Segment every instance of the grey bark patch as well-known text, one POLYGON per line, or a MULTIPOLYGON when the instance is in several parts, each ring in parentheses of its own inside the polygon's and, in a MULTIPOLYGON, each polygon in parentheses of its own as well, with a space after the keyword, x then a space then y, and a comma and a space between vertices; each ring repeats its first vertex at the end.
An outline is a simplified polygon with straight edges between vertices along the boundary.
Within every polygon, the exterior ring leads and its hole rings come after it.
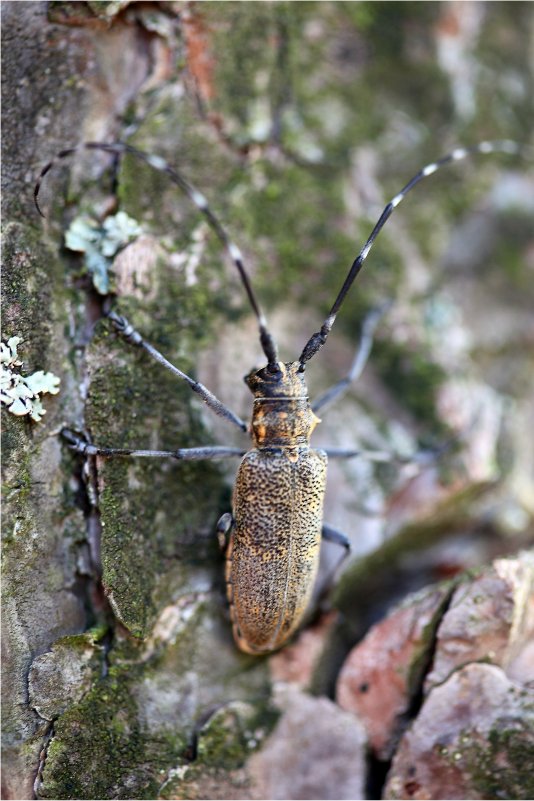
POLYGON ((78 702, 89 690, 101 671, 101 658, 98 653, 99 649, 90 635, 79 635, 64 638, 53 644, 52 650, 34 659, 29 672, 28 681, 29 697, 30 703, 42 718, 52 721, 64 712, 71 705, 78 702))
POLYGON ((277 799, 365 799, 366 758, 366 737, 364 727, 355 716, 341 710, 332 702, 325 698, 313 698, 293 689, 285 689, 277 702, 284 711, 274 730, 260 751, 250 759, 248 767, 256 786, 255 797, 277 799))

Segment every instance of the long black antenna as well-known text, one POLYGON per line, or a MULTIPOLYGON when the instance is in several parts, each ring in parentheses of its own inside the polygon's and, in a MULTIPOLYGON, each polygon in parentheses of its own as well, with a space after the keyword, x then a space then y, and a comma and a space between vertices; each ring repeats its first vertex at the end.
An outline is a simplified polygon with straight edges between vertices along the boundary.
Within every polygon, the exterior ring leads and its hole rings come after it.
POLYGON ((193 186, 161 157, 143 152, 125 143, 86 142, 72 148, 62 150, 42 169, 34 189, 34 201, 39 214, 44 217, 38 202, 38 197, 43 178, 58 162, 83 150, 97 150, 119 155, 129 153, 148 164, 155 169, 168 175, 181 189, 204 216, 215 233, 237 269, 248 298, 258 322, 261 346, 268 361, 268 368, 274 371, 278 369, 278 354, 276 344, 268 329, 266 318, 254 294, 249 277, 244 266, 241 251, 231 240, 217 217, 210 208, 206 197, 193 186))
POLYGON ((338 312, 345 298, 360 270, 379 233, 394 210, 413 187, 423 179, 431 175, 447 164, 462 160, 470 155, 475 153, 488 154, 499 152, 511 154, 520 154, 526 147, 510 140, 502 140, 493 142, 485 141, 467 148, 458 148, 442 158, 423 167, 386 206, 362 249, 352 265, 340 291, 332 307, 319 332, 314 333, 305 346, 299 358, 301 369, 323 346, 334 323, 338 312))

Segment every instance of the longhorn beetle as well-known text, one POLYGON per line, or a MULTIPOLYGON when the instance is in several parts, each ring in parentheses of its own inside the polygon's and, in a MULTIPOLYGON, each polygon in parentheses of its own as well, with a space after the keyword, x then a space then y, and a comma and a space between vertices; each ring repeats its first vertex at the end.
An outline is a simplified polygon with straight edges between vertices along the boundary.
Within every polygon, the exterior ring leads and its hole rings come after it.
POLYGON ((233 492, 233 511, 222 516, 217 525, 217 535, 226 546, 226 583, 234 638, 240 650, 252 654, 264 654, 280 648, 297 629, 309 601, 317 572, 321 537, 350 549, 347 537, 321 522, 328 457, 347 458, 365 455, 377 461, 388 461, 392 456, 381 452, 311 449, 309 439, 319 421, 316 412, 343 392, 361 374, 371 350, 373 332, 381 311, 372 312, 364 321, 361 340, 348 375, 310 404, 305 378, 305 367, 324 345, 343 302, 384 224, 413 186, 445 165, 465 159, 468 155, 496 153, 520 154, 524 148, 506 139, 459 149, 422 168, 386 206, 353 264, 321 328, 309 338, 296 362, 279 362, 278 349, 253 290, 239 250, 209 206, 205 197, 163 159, 121 143, 88 142, 62 151, 42 169, 33 194, 39 214, 38 196, 42 179, 56 163, 83 149, 103 151, 117 155, 129 153, 170 177, 203 214, 235 266, 258 323, 260 343, 268 364, 244 377, 254 397, 250 427, 201 384, 168 361, 137 332, 124 317, 111 310, 106 314, 115 328, 131 345, 140 347, 191 387, 213 412, 252 436, 253 448, 247 451, 230 447, 199 447, 167 451, 103 448, 90 444, 68 430, 63 433, 74 451, 90 456, 170 457, 181 461, 242 457, 233 492))

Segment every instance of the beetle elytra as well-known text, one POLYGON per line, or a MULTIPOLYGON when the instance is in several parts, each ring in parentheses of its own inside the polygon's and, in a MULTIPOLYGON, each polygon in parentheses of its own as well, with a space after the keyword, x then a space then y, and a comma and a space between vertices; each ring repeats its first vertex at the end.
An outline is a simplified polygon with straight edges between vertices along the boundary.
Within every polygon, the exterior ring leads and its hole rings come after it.
POLYGON ((459 161, 474 153, 487 154, 496 152, 519 154, 523 149, 513 141, 483 142, 469 148, 457 148, 448 155, 422 168, 387 205, 353 264, 321 328, 310 337, 297 360, 285 363, 279 360, 278 349, 252 287, 239 250, 209 206, 204 196, 164 160, 122 143, 89 142, 60 152, 42 171, 35 188, 36 208, 42 179, 55 163, 83 149, 99 150, 118 155, 129 153, 171 177, 208 221, 237 270, 258 324, 260 342, 267 364, 244 378, 254 397, 250 427, 200 383, 172 364, 120 315, 113 311, 107 314, 115 329, 131 344, 144 349, 163 366, 189 385, 212 411, 252 437, 252 448, 202 447, 166 451, 102 448, 86 442, 70 431, 64 432, 70 446, 87 456, 169 457, 180 460, 241 458, 233 493, 232 513, 223 514, 217 527, 218 537, 226 543, 226 581, 234 638, 241 651, 262 655, 279 649, 299 627, 309 602, 317 573, 321 537, 339 543, 348 552, 349 542, 344 535, 323 523, 323 502, 328 458, 350 458, 364 454, 377 461, 390 460, 391 454, 330 449, 321 450, 310 447, 310 437, 319 420, 316 413, 344 391, 361 374, 371 350, 373 332, 382 310, 373 311, 364 322, 360 344, 348 375, 311 403, 305 381, 305 366, 325 344, 339 310, 383 226, 396 207, 416 184, 448 163, 459 161))

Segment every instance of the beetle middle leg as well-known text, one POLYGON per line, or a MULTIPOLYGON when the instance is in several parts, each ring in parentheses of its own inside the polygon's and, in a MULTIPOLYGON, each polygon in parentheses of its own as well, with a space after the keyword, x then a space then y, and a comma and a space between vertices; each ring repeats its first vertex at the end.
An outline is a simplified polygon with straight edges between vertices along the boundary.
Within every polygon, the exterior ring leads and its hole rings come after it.
MULTIPOLYGON (((110 457, 128 457, 171 458, 183 461, 216 460, 231 457, 241 457, 247 452, 243 449, 221 446, 205 446, 179 449, 172 451, 98 447, 87 441, 83 437, 68 429, 63 429, 61 433, 71 449, 87 457, 99 456, 110 457)), ((225 553, 228 547, 231 530, 234 524, 234 519, 231 513, 224 513, 216 525, 216 534, 221 551, 225 553)))
POLYGON ((94 445, 68 429, 63 429, 62 435, 72 449, 79 453, 87 456, 126 457, 172 458, 182 461, 215 460, 230 457, 241 457, 247 452, 243 449, 221 446, 205 446, 172 450, 152 450, 121 448, 111 448, 99 447, 94 445))
POLYGON ((422 449, 407 455, 403 455, 394 451, 378 450, 331 448, 323 448, 329 459, 340 459, 363 458, 369 461, 380 463, 391 463, 399 465, 416 465, 422 468, 433 465, 437 462, 440 457, 457 445, 461 438, 457 435, 447 440, 436 448, 422 449))

